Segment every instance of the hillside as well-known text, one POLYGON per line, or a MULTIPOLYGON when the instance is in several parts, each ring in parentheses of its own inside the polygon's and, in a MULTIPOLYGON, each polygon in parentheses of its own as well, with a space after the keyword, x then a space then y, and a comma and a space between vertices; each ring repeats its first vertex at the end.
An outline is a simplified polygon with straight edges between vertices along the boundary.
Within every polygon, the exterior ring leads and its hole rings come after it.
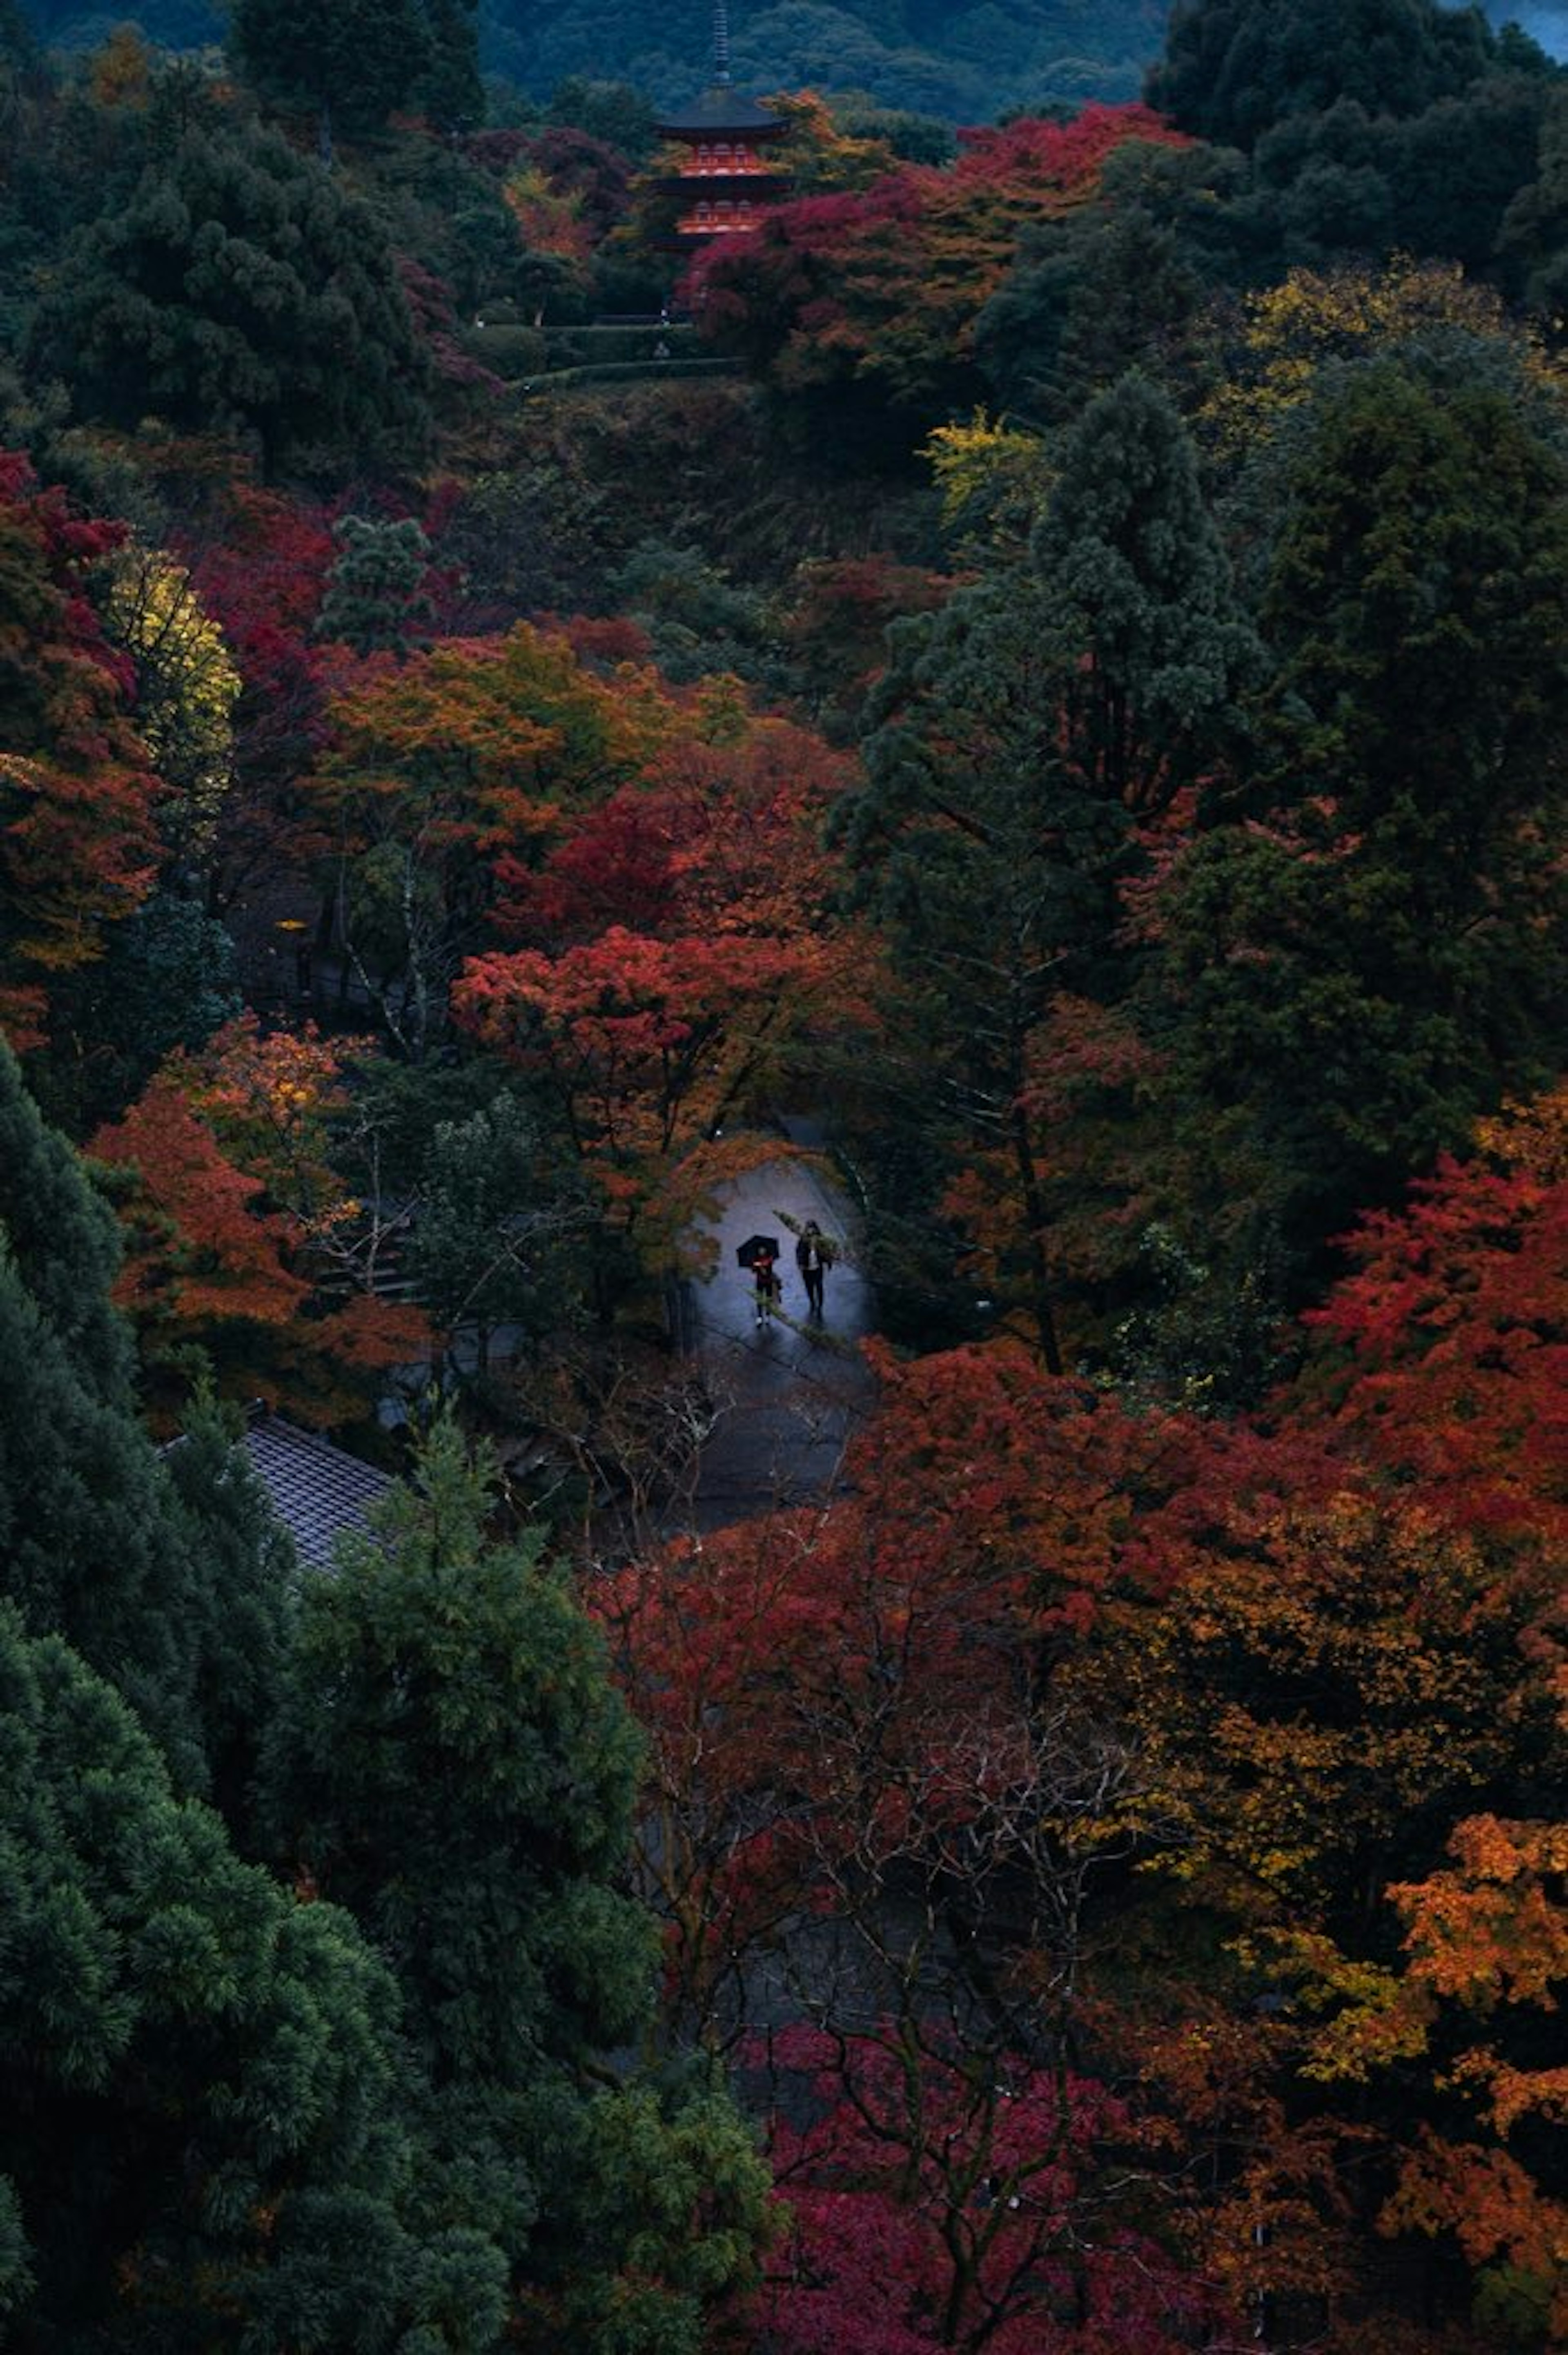
MULTIPOLYGON (((940 5, 930 0, 779 0, 779 5, 740 5, 730 11, 736 77, 764 87, 809 85, 868 92, 881 104, 969 121, 984 120, 1007 107, 1135 96, 1143 69, 1159 49, 1167 8, 1161 0, 1003 0, 1003 5, 940 5)), ((688 92, 708 69, 712 12, 701 0, 674 10, 651 0, 578 5, 567 0, 480 0, 479 19, 485 68, 534 94, 545 94, 566 78, 625 79, 660 97, 688 92)), ((222 38, 224 11, 201 0, 144 0, 132 10, 106 7, 95 0, 29 0, 26 13, 47 43, 88 48, 129 16, 165 47, 193 46, 222 38)))
MULTIPOLYGON (((869 97, 880 106, 928 113, 960 123, 985 122, 1002 112, 1131 99, 1161 48, 1170 0, 980 0, 979 5, 947 5, 947 0, 778 0, 730 9, 736 79, 758 88, 808 87, 869 97)), ((700 0, 673 10, 654 0, 478 0, 481 57, 487 72, 539 98, 569 79, 627 80, 658 99, 684 95, 705 76, 710 56, 711 10, 700 0)), ((207 0, 148 0, 123 11, 89 0, 26 0, 25 13, 46 44, 88 48, 129 17, 165 48, 195 47, 222 39, 226 11, 207 0)), ((1495 26, 1517 21, 1554 57, 1568 54, 1568 0, 1487 0, 1485 13, 1495 26)))
POLYGON ((1568 2355, 1568 65, 1437 0, 1181 0, 1146 68, 1151 4, 734 1, 735 62, 777 118, 695 116, 662 154, 650 90, 698 81, 707 5, 538 2, 290 0, 182 0, 91 43, 38 49, 0 1, 0 2349, 31 2355, 1568 2355), (1076 58, 1140 95, 982 114, 1076 58))

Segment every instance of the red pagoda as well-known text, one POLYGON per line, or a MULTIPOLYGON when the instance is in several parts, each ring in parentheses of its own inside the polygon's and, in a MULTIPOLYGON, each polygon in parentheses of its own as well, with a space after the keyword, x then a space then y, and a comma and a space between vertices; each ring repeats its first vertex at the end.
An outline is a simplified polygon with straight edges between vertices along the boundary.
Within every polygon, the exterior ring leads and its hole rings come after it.
POLYGON ((750 230, 785 188, 786 182, 767 150, 784 136, 788 125, 758 103, 736 91, 730 82, 727 10, 722 4, 715 8, 714 77, 710 87, 688 107, 665 116, 657 126, 662 138, 687 150, 672 182, 683 202, 674 228, 678 244, 689 250, 717 238, 750 230))

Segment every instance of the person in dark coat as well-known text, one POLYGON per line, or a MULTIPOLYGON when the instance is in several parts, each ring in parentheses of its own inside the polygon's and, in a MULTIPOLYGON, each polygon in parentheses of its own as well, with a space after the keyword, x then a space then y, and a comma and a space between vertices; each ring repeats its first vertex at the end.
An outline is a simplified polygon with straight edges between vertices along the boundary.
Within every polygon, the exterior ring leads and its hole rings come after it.
POLYGON ((755 1287, 756 1309, 756 1323, 760 1328, 773 1313, 782 1288, 777 1272, 777 1262, 771 1252, 758 1252, 751 1263, 755 1287))
POLYGON ((820 1319, 823 1314, 824 1275, 831 1258, 831 1250, 815 1220, 808 1220, 796 1243, 796 1260, 803 1278, 810 1314, 820 1319))

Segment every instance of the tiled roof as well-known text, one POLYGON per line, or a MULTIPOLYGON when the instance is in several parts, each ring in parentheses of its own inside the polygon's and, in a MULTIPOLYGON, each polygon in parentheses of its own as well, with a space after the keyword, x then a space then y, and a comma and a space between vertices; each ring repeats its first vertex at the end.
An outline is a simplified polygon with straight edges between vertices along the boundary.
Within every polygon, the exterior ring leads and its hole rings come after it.
POLYGON ((334 1541, 339 1534, 366 1530, 366 1508, 392 1486, 391 1476, 274 1415, 266 1415, 247 1430, 245 1443, 249 1457, 278 1516, 291 1534, 302 1564, 329 1571, 334 1565, 334 1541))
POLYGON ((738 132, 756 136, 781 136, 789 127, 781 117, 769 112, 747 96, 726 86, 709 90, 685 106, 662 115, 657 127, 661 134, 679 136, 710 133, 738 132))

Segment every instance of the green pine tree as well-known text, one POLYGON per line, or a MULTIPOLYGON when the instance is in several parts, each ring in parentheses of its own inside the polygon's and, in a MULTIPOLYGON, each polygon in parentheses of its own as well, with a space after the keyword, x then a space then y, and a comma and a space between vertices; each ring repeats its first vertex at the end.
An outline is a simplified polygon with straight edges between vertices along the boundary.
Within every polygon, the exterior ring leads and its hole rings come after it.
POLYGON ((503 2285, 497 2252, 454 2229, 410 2234, 398 2212, 411 2170, 393 1979, 344 1913, 302 1902, 232 1855, 217 1815, 175 1796, 157 1753, 122 1700, 57 1637, 28 1638, 12 1607, 0 1604, 0 2307, 15 2355, 295 2355, 305 2347, 371 2354, 487 2355, 500 2338, 503 2285))
POLYGON ((274 131, 228 125, 190 132, 146 167, 133 189, 70 240, 33 325, 32 363, 64 380, 83 416, 134 425, 155 415, 184 430, 253 432, 271 464, 287 456, 351 450, 356 460, 397 464, 418 453, 429 432, 426 356, 417 340, 385 231, 372 211, 274 131))
POLYGON ((1200 488, 1195 453, 1179 414, 1166 392, 1135 370, 1092 401, 1064 446, 1058 482, 1033 539, 1033 559, 1048 595, 1055 634, 1070 663, 1065 710, 1073 757, 1094 791, 1138 816, 1163 807, 1211 763, 1235 730, 1239 691, 1261 667, 1261 650, 1234 598, 1227 558, 1200 488))
POLYGON ((125 1696, 160 1742, 179 1785, 238 1805, 254 1764, 253 1746, 270 1693, 287 1560, 240 1454, 204 1412, 183 1453, 160 1459, 136 1418, 130 1339, 108 1296, 119 1253, 114 1219, 91 1191, 73 1150, 41 1122, 7 1047, 0 1040, 0 1593, 17 1607, 30 1634, 60 1634, 125 1696))
POLYGON ((649 2014, 658 1944, 652 1918, 615 1885, 630 1850, 641 1746, 608 1678, 602 1644, 562 1572, 544 1563, 535 1537, 501 1546, 488 1540, 489 1484, 445 1423, 422 1448, 415 1485, 394 1492, 375 1538, 344 1546, 337 1573, 304 1590, 283 1703, 270 1744, 269 1803, 281 1849, 304 1859, 324 1893, 349 1908, 397 1975, 427 2088, 420 2108, 427 2199, 507 2246, 519 2285, 522 2343, 595 2350, 612 2343, 673 2350, 695 2345, 705 2306, 746 2280, 762 2227, 763 2171, 726 2100, 704 2082, 681 2101, 610 2073, 604 2057, 633 2038, 649 2014), (610 2313, 642 2316, 638 2337, 606 2338, 610 2313))
POLYGON ((421 527, 413 517, 386 522, 350 514, 333 526, 339 551, 328 578, 315 627, 318 638, 344 643, 362 655, 376 651, 408 652, 419 640, 420 625, 430 619, 431 606, 424 585, 430 560, 429 544, 421 527))

